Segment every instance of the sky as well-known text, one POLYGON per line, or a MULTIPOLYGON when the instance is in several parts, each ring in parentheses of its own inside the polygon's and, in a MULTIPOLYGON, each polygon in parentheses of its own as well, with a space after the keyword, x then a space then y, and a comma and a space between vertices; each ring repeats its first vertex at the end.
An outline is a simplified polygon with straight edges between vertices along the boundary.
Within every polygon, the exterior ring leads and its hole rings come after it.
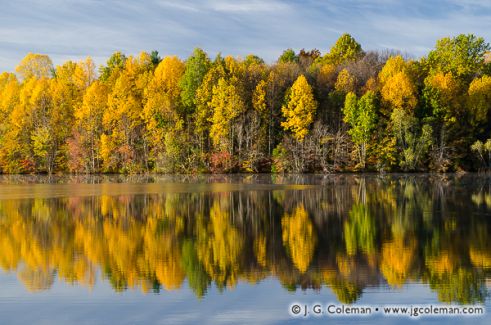
POLYGON ((14 71, 17 64, 29 52, 48 54, 56 65, 68 60, 78 61, 90 55, 97 64, 103 64, 112 53, 119 50, 128 55, 135 55, 142 51, 158 50, 161 56, 177 55, 183 59, 190 55, 194 47, 201 47, 213 57, 220 51, 223 55, 244 56, 252 53, 261 57, 267 62, 274 62, 284 49, 291 48, 296 50, 317 48, 325 54, 340 35, 346 32, 351 34, 362 46, 364 50, 394 49, 418 58, 426 54, 434 47, 437 39, 462 33, 472 33, 491 42, 491 0, 415 0, 407 1, 385 0, 323 0, 200 0, 64 0, 0 0, 0 71, 14 71))

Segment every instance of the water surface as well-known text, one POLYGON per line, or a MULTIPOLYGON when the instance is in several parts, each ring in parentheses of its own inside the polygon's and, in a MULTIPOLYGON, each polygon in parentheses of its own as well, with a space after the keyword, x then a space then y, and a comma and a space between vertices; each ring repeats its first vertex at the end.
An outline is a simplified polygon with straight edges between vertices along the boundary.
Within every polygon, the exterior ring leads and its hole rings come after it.
MULTIPOLYGON (((4 176, 0 178, 0 323, 61 323, 138 323, 185 324, 202 323, 265 324, 330 321, 325 317, 294 318, 288 311, 292 303, 384 306, 390 304, 474 305, 489 309, 489 289, 491 282, 491 178, 486 176, 382 175, 276 176, 268 175, 242 176, 108 176, 62 177, 4 176)), ((409 317, 392 317, 373 315, 368 317, 342 317, 335 320, 346 323, 414 323, 409 317)), ((461 323, 469 320, 477 324, 489 324, 491 317, 487 314, 479 317, 420 317, 420 321, 432 323, 461 323)))

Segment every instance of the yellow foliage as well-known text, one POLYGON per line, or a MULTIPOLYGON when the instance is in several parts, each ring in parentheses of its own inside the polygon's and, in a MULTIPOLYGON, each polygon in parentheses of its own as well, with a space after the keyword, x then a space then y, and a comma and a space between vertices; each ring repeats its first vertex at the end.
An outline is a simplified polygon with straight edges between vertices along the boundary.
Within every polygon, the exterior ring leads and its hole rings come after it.
POLYGON ((439 72, 430 76, 425 79, 425 85, 429 86, 438 91, 440 100, 443 103, 450 105, 458 100, 457 98, 459 91, 460 86, 458 82, 450 72, 446 73, 439 72))
POLYGON ((486 122, 488 113, 491 106, 491 77, 486 75, 479 78, 474 79, 471 83, 468 90, 469 100, 469 108, 473 114, 472 115, 473 119, 478 122, 486 122))
POLYGON ((213 111, 210 121, 212 124, 210 130, 210 136, 212 139, 215 146, 221 147, 222 150, 226 150, 230 143, 231 122, 245 110, 245 105, 240 94, 237 85, 237 79, 234 77, 228 81, 223 78, 219 78, 217 85, 213 87, 213 95, 210 103, 209 104, 213 111))
POLYGON ((284 129, 292 131, 294 136, 298 141, 302 142, 305 137, 308 133, 308 128, 313 121, 317 107, 317 103, 314 98, 312 89, 304 75, 300 75, 291 87, 291 91, 287 96, 287 104, 283 105, 281 109, 286 121, 282 122, 281 124, 284 129))
POLYGON ((266 102, 266 90, 267 84, 265 80, 261 80, 257 85, 254 91, 252 100, 254 109, 260 113, 263 114, 265 113, 267 109, 266 102))
POLYGON ((47 78, 52 76, 53 69, 53 65, 51 59, 46 55, 32 53, 30 52, 24 57, 20 63, 16 68, 16 72, 20 74, 24 79, 28 79, 32 77, 37 78, 47 78))
POLYGON ((87 57, 84 61, 80 61, 76 66, 75 70, 73 74, 73 81, 77 88, 83 90, 87 89, 96 79, 96 75, 95 70, 96 66, 91 57, 87 57))
POLYGON ((332 64, 324 64, 319 70, 317 77, 318 84, 325 89, 327 89, 332 88, 336 81, 336 66, 332 64))
POLYGON ((413 109, 417 105, 416 88, 413 83, 410 79, 406 72, 402 71, 387 78, 381 89, 382 98, 393 107, 397 109, 405 109, 409 111, 413 109))
POLYGON ((14 74, 6 73, 2 73, 0 76, 0 117, 3 122, 8 118, 15 106, 19 102, 20 86, 14 74))
POLYGON ((378 76, 379 80, 381 84, 386 84, 389 80, 392 77, 397 74, 401 72, 407 72, 407 64, 402 57, 403 56, 398 55, 396 56, 391 56, 386 62, 384 66, 380 72, 378 76))
POLYGON ((351 75, 347 69, 343 69, 338 75, 335 85, 335 90, 346 93, 353 92, 355 91, 356 87, 356 78, 352 75, 351 75))
POLYGON ((163 59, 159 64, 154 72, 154 76, 151 87, 157 88, 171 98, 172 101, 176 101, 180 94, 179 81, 184 73, 185 67, 184 63, 176 56, 168 56, 163 59))
POLYGON ((180 59, 174 56, 164 57, 155 70, 152 77, 145 90, 145 95, 146 103, 143 110, 143 114, 145 121, 145 127, 150 144, 153 149, 152 156, 155 159, 159 159, 160 155, 166 152, 165 143, 166 135, 180 130, 182 123, 179 113, 180 95, 180 91, 179 82, 185 70, 185 65, 180 59))

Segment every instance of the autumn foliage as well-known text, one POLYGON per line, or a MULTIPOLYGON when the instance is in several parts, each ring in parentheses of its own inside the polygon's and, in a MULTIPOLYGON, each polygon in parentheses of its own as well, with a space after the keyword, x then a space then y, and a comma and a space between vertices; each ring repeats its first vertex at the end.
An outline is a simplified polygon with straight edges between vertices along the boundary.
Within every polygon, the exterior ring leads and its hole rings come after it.
POLYGON ((186 61, 172 55, 160 58, 156 51, 131 57, 116 51, 98 71, 91 58, 78 62, 68 61, 56 67, 47 55, 30 53, 19 63, 14 74, 5 72, 0 75, 0 172, 5 173, 67 172, 76 173, 132 173, 155 172, 192 173, 205 172, 319 172, 364 170, 382 171, 452 171, 486 169, 490 167, 489 150, 479 145, 490 139, 491 66, 485 59, 490 47, 481 37, 466 35, 441 39, 426 57, 414 59, 390 51, 380 52, 366 51, 348 34, 343 34, 325 55, 318 50, 287 50, 271 65, 254 55, 241 58, 216 56, 213 60, 202 49, 196 49, 186 61))

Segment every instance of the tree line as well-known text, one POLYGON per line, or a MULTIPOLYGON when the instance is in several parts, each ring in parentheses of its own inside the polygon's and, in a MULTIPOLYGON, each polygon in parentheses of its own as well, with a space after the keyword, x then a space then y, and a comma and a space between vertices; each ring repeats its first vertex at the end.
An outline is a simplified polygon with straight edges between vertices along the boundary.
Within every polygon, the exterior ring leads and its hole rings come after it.
POLYGON ((359 43, 348 34, 343 34, 326 54, 317 50, 285 50, 275 63, 267 64, 255 54, 240 58, 218 55, 212 59, 199 47, 184 61, 176 56, 160 57, 157 51, 130 57, 116 51, 99 70, 90 57, 80 62, 69 61, 55 67, 47 55, 29 53, 16 68, 16 73, 3 72, 0 76, 0 171, 4 173, 143 173, 147 172, 170 173, 284 172, 401 171, 427 171, 440 172, 487 169, 491 166, 491 81, 490 46, 484 39, 470 34, 440 39, 426 57, 416 59, 391 51, 364 51, 359 43))

